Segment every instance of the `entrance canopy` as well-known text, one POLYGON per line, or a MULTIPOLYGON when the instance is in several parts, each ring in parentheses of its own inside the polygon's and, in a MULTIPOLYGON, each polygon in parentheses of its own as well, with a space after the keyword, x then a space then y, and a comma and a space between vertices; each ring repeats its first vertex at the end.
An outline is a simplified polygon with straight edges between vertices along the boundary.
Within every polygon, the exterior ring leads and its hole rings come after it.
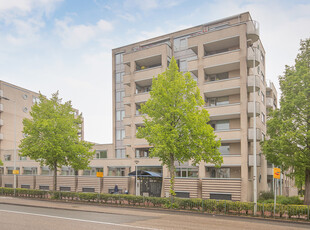
MULTIPOLYGON (((160 173, 148 171, 138 170, 137 172, 137 176, 140 177, 160 177, 161 179, 162 175, 160 173)), ((136 176, 136 171, 132 171, 134 172, 131 172, 127 175, 130 176, 136 176)))

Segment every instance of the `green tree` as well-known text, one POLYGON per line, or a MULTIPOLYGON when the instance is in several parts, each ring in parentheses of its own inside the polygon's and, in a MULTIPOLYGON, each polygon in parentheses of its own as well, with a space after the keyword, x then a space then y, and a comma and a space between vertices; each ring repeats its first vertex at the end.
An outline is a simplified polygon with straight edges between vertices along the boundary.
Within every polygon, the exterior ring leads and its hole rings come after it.
POLYGON ((178 67, 173 57, 168 69, 157 77, 152 79, 152 89, 150 93, 150 98, 141 108, 140 112, 143 114, 145 126, 138 129, 137 138, 145 138, 152 147, 150 151, 150 157, 158 157, 163 164, 167 166, 170 172, 171 180, 170 194, 174 197, 175 160, 182 163, 192 159, 194 166, 202 161, 211 162, 219 166, 222 162, 222 158, 218 149, 220 145, 220 140, 215 140, 216 136, 213 129, 208 123, 210 119, 207 110, 203 109, 204 101, 201 96, 196 83, 189 73, 182 74, 178 71, 178 67))
POLYGON ((0 158, 0 166, 4 165, 3 164, 2 160, 0 158))
POLYGON ((262 149, 268 160, 276 165, 282 166, 284 171, 290 169, 300 183, 300 178, 305 178, 305 204, 310 204, 310 39, 306 39, 301 41, 300 53, 297 56, 294 66, 286 66, 284 75, 279 77, 280 82, 280 86, 282 93, 280 101, 280 109, 270 112, 270 118, 267 122, 267 133, 270 138, 262 143, 262 149))
POLYGON ((57 190, 57 169, 62 166, 72 166, 74 170, 84 169, 88 167, 90 159, 92 159, 94 152, 90 150, 93 144, 81 140, 78 134, 82 120, 81 115, 77 115, 70 102, 61 103, 62 100, 58 98, 58 92, 53 94, 51 100, 42 95, 39 96, 40 102, 33 105, 30 114, 32 118, 23 120, 23 132, 26 137, 21 141, 20 148, 21 156, 27 156, 43 165, 47 166, 54 171, 53 191, 57 190))

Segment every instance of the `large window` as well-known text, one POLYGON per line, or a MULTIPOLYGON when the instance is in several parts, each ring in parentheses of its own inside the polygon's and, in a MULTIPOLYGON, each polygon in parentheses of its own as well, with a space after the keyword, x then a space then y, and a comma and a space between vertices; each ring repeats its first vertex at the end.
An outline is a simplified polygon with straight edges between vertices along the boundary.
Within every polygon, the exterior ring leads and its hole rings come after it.
POLYGON ((224 73, 211 74, 207 75, 209 74, 205 75, 206 82, 207 81, 215 81, 224 80, 229 78, 229 73, 227 72, 222 72, 224 73))
POLYGON ((116 153, 115 151, 116 155, 115 157, 118 158, 125 158, 126 157, 126 153, 125 149, 116 149, 116 153))
POLYGON ((4 161, 11 161, 11 155, 4 155, 4 161))
POLYGON ((120 54, 116 54, 115 57, 115 61, 116 65, 122 64, 123 62, 123 53, 118 53, 120 54))
POLYGON ((116 102, 120 102, 123 101, 123 97, 125 96, 125 92, 123 91, 119 91, 117 92, 116 93, 116 102))
POLYGON ((35 167, 23 167, 23 175, 36 175, 37 173, 37 168, 35 167))
POLYGON ((108 176, 126 176, 128 175, 130 171, 130 167, 108 167, 108 176))
POLYGON ((149 148, 139 148, 141 149, 136 149, 136 158, 145 158, 149 157, 149 148))
POLYGON ((136 104, 136 115, 140 115, 141 114, 139 110, 141 109, 141 104, 136 104))
POLYGON ((220 168, 210 167, 206 167, 206 177, 209 178, 241 178, 241 168, 239 167, 224 167, 220 168))
POLYGON ((227 96, 223 96, 225 97, 210 98, 209 101, 209 106, 218 106, 225 105, 229 104, 229 97, 227 96))
POLYGON ((116 111, 116 120, 118 121, 122 121, 124 119, 125 115, 125 111, 123 110, 118 110, 120 111, 116 111))
POLYGON ((99 172, 103 172, 103 168, 101 167, 92 167, 91 169, 83 170, 83 176, 96 176, 96 173, 99 172))
POLYGON ((73 168, 64 166, 61 168, 61 175, 65 176, 74 175, 75 175, 75 172, 73 168))
POLYGON ((229 155, 230 153, 230 145, 228 144, 222 144, 219 148, 219 153, 220 151, 221 155, 229 155))
POLYGON ((211 124, 211 125, 215 131, 229 130, 230 128, 229 120, 218 120, 220 121, 216 121, 212 123, 211 124))
POLYGON ((261 120, 264 125, 265 123, 265 115, 262 111, 261 116, 261 120))
POLYGON ((125 137, 125 129, 120 129, 116 130, 116 140, 123 140, 125 137))
POLYGON ((123 81, 124 72, 118 72, 120 73, 116 73, 116 83, 122 83, 123 81))
POLYGON ((176 177, 181 177, 185 178, 192 177, 197 178, 198 176, 198 167, 194 168, 176 168, 176 177))
POLYGON ((107 150, 96 150, 96 159, 103 159, 107 158, 107 150))
POLYGON ((49 169, 49 167, 44 166, 42 167, 41 168, 41 175, 52 175, 53 173, 53 171, 49 169))

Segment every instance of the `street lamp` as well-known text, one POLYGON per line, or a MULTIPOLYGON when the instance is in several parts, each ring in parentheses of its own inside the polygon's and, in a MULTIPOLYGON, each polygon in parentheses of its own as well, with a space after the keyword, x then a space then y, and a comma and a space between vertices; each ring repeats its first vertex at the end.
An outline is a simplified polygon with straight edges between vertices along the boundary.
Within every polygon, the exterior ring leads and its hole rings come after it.
POLYGON ((16 116, 16 103, 15 101, 10 99, 6 97, 2 97, 4 96, 0 97, 0 99, 4 99, 5 100, 14 102, 14 108, 15 106, 14 111, 14 172, 13 170, 14 174, 13 173, 14 177, 14 197, 16 194, 16 176, 15 172, 16 168, 16 149, 17 151, 16 142, 16 122, 17 124, 16 118, 17 114, 16 116))
POLYGON ((135 161, 136 167, 135 165, 136 171, 135 169, 136 173, 136 196, 138 196, 138 186, 137 177, 138 173, 137 169, 137 165, 139 162, 139 160, 135 160, 134 163, 135 161))
POLYGON ((253 127, 254 131, 253 136, 253 193, 254 211, 254 215, 256 215, 257 209, 257 168, 256 155, 257 157, 256 150, 256 107, 256 79, 255 70, 256 70, 255 66, 256 58, 256 54, 255 52, 257 48, 253 46, 253 43, 251 43, 250 46, 253 51, 253 57, 254 55, 253 62, 253 73, 254 77, 253 96, 253 102, 254 106, 253 111, 253 127))

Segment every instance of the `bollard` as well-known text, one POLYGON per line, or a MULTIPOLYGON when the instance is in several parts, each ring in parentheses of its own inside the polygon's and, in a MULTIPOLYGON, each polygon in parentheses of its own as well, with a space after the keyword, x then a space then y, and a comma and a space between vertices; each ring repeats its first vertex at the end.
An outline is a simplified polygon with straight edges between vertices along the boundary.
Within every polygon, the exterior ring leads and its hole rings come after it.
POLYGON ((262 209, 263 219, 265 217, 264 214, 264 202, 263 205, 262 209))

